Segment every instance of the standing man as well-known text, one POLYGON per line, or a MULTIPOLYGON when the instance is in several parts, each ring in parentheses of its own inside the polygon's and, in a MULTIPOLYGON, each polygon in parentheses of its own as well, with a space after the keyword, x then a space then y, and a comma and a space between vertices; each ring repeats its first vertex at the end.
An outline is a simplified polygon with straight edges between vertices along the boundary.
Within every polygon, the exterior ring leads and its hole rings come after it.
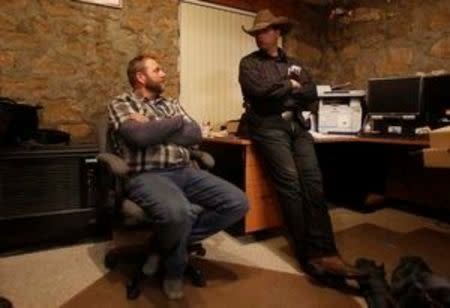
POLYGON ((254 38, 259 49, 241 59, 239 70, 239 80, 246 105, 249 135, 262 156, 278 195, 286 225, 297 257, 306 272, 319 279, 331 277, 350 278, 359 278, 364 274, 343 261, 337 251, 329 214, 323 190, 321 174, 315 152, 313 139, 308 131, 301 113, 303 105, 317 97, 316 88, 309 74, 299 62, 287 56, 284 50, 278 47, 278 41, 281 36, 289 31, 292 25, 287 17, 275 17, 268 9, 258 12, 251 29, 242 29, 254 38))
POLYGON ((155 250, 148 258, 143 270, 145 274, 150 275, 156 272, 160 263, 164 273, 163 290, 170 299, 178 299, 183 297, 183 276, 187 263, 187 244, 201 240, 229 226, 243 218, 248 208, 247 200, 242 191, 233 185, 205 171, 191 167, 189 147, 201 143, 201 133, 199 125, 184 111, 178 102, 161 96, 166 75, 153 55, 143 54, 136 57, 129 62, 127 74, 132 90, 117 97, 108 106, 110 122, 114 129, 113 136, 116 142, 116 153, 126 160, 131 170, 130 178, 127 186, 129 198, 141 207, 147 215, 148 222, 152 223, 155 236, 155 250), (200 213, 198 207, 204 208, 200 213))

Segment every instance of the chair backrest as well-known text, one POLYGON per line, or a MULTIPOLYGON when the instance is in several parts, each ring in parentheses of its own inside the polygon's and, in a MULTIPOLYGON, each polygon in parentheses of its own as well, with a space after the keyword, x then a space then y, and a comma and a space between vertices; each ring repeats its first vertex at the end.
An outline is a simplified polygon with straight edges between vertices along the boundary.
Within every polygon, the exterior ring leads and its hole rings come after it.
MULTIPOLYGON (((123 225, 121 224, 131 225, 135 224, 141 220, 142 220, 142 210, 135 204, 126 198, 124 186, 124 179, 120 178, 111 174, 108 179, 108 183, 102 183, 110 187, 114 192, 114 207, 113 214, 114 224, 123 225)), ((113 149, 111 145, 110 126, 107 112, 100 116, 97 122, 97 139, 99 151, 100 154, 113 153, 113 149)))
MULTIPOLYGON (((115 197, 114 216, 117 224, 122 225, 130 226, 143 224, 147 222, 145 213, 138 205, 127 198, 124 183, 125 179, 116 177, 111 178, 115 197)), ((114 153, 112 143, 111 125, 109 123, 108 115, 105 113, 100 116, 97 125, 97 140, 100 153, 114 153)), ((199 163, 200 167, 207 169, 211 169, 214 165, 214 160, 212 156, 205 152, 197 150, 191 149, 192 159, 199 163)), ((204 209, 198 206, 193 208, 193 212, 197 215, 204 209)))
POLYGON ((111 153, 113 152, 111 144, 110 135, 109 137, 110 131, 110 126, 109 122, 108 115, 107 113, 100 115, 98 122, 97 123, 97 140, 100 154, 101 153, 111 153))

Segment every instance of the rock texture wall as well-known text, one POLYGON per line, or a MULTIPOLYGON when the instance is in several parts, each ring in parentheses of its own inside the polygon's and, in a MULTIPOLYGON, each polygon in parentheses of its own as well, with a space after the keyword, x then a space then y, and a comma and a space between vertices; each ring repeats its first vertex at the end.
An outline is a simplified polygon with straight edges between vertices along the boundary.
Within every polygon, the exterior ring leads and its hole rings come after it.
MULTIPOLYGON (((139 52, 150 51, 155 52, 161 56, 161 61, 169 77, 165 94, 172 96, 179 96, 179 75, 177 65, 179 55, 178 0, 125 0, 123 9, 117 9, 84 3, 72 0, 15 0, 2 2, 0 13, 0 96, 7 96, 33 103, 38 103, 44 106, 41 116, 41 127, 55 128, 70 132, 74 139, 95 140, 95 123, 111 98, 128 88, 128 84, 125 73, 127 62, 139 52)), ((304 18, 300 19, 292 34, 286 40, 287 49, 292 53, 301 54, 307 64, 318 66, 321 60, 319 28, 314 13, 308 11, 304 18)), ((304 12, 303 7, 295 0, 282 0, 274 5, 268 6, 277 14, 284 14, 294 18, 298 11, 304 12)), ((255 10, 267 7, 270 1, 246 1, 218 0, 213 2, 255 10)))
POLYGON ((328 27, 322 38, 322 45, 324 54, 321 69, 321 80, 336 83, 351 81, 357 87, 365 87, 367 79, 371 77, 414 74, 418 72, 427 72, 444 69, 450 72, 450 0, 361 0, 352 16, 345 17, 336 22, 328 22, 328 27))
MULTIPOLYGON (((94 138, 96 121, 110 99, 128 87, 125 71, 127 62, 139 52, 150 51, 158 53, 169 77, 166 92, 169 96, 179 96, 179 77, 177 63, 179 55, 178 0, 124 0, 124 8, 117 9, 93 5, 71 0, 15 0, 2 2, 0 13, 0 96, 8 96, 42 104, 45 108, 41 113, 41 127, 56 128, 70 132, 75 139, 94 138)), ((320 82, 342 83, 349 80, 357 87, 364 87, 369 77, 405 74, 443 69, 450 70, 450 0, 361 0, 352 16, 333 21, 328 21, 322 9, 314 9, 295 0, 268 1, 230 0, 207 0, 217 3, 255 11, 268 7, 277 15, 286 15, 296 20, 295 28, 285 39, 285 46, 288 52, 302 60, 312 72, 315 79, 320 82)))
POLYGON ((295 22, 291 32, 285 37, 284 46, 288 54, 297 58, 301 61, 310 72, 315 80, 322 77, 322 63, 324 60, 324 54, 321 39, 322 35, 326 29, 327 24, 324 21, 326 18, 322 10, 315 10, 300 4, 294 11, 296 16, 291 17, 295 22))
POLYGON ((255 12, 259 10, 268 8, 277 16, 286 16, 295 22, 292 31, 285 37, 284 46, 287 51, 290 55, 298 57, 309 69, 313 75, 319 75, 321 70, 322 56, 322 45, 321 38, 327 26, 323 8, 308 6, 297 0, 280 0, 276 1, 266 0, 205 0, 205 2, 209 2, 255 12))
POLYGON ((111 98, 128 88, 126 73, 126 66, 129 60, 139 52, 151 51, 160 55, 166 71, 170 77, 166 89, 168 95, 178 96, 179 86, 177 63, 179 54, 178 41, 178 0, 125 0, 123 9, 117 9, 83 3, 71 0, 15 0, 2 2, 0 12, 0 96, 8 96, 42 104, 44 108, 41 114, 41 126, 61 129, 72 133, 74 139, 93 139, 95 134, 95 122, 111 98))

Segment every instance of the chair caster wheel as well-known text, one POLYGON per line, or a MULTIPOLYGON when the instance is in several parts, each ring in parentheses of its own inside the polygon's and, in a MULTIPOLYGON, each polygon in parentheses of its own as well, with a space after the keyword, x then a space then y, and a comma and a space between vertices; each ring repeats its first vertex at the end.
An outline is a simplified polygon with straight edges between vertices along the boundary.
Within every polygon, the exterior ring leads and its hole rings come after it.
POLYGON ((206 254, 206 249, 202 247, 197 251, 196 255, 202 257, 204 257, 206 254))
POLYGON ((197 287, 205 287, 206 285, 206 280, 204 276, 200 270, 193 267, 189 265, 186 271, 186 275, 191 279, 193 285, 197 287))
POLYGON ((112 254, 106 254, 104 258, 104 264, 107 269, 111 270, 115 268, 117 266, 118 262, 117 257, 112 254))
POLYGON ((126 287, 127 299, 129 300, 133 300, 137 298, 140 294, 141 292, 139 287, 136 283, 132 282, 129 282, 126 287))
POLYGON ((206 255, 206 250, 201 243, 193 243, 188 246, 188 251, 190 254, 198 256, 203 257, 206 255))
POLYGON ((206 279, 202 276, 201 276, 197 278, 192 278, 192 282, 194 286, 201 288, 206 287, 206 279))

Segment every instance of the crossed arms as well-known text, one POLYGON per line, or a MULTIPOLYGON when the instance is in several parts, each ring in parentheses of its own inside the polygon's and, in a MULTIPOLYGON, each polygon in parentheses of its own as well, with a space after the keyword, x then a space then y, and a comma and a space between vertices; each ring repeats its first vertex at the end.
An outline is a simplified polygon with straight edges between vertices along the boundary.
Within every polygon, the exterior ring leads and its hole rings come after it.
POLYGON ((183 109, 179 106, 179 111, 174 117, 164 118, 147 117, 137 112, 126 106, 127 102, 120 102, 116 101, 109 105, 110 114, 114 120, 113 123, 117 131, 125 140, 128 144, 138 147, 145 147, 160 144, 175 144, 183 146, 191 146, 200 143, 202 138, 201 134, 201 130, 198 124, 185 113, 183 109))

